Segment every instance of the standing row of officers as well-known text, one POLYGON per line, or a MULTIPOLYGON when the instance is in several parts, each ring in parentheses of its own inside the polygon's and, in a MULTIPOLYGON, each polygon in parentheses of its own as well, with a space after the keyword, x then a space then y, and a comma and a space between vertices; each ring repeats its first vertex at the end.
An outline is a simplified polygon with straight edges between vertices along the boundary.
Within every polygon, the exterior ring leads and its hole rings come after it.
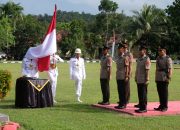
MULTIPOLYGON (((125 43, 123 44, 119 44, 118 49, 118 55, 115 60, 116 64, 116 75, 117 87, 119 98, 118 105, 114 107, 117 109, 125 109, 128 103, 129 103, 130 95, 130 80, 132 73, 132 66, 133 56, 128 50, 128 45, 129 44, 125 43)), ((167 111, 168 107, 168 86, 170 79, 171 81, 172 69, 172 62, 171 58, 167 55, 166 54, 167 49, 162 46, 158 48, 158 53, 159 55, 156 60, 156 66, 155 79, 157 86, 157 90, 159 97, 160 105, 156 108, 153 109, 157 111, 163 111, 161 112, 167 111)), ((133 106, 139 108, 134 112, 141 113, 147 112, 147 89, 149 82, 149 71, 151 66, 151 62, 150 59, 147 55, 147 47, 142 45, 139 49, 139 57, 137 58, 137 62, 135 74, 135 81, 137 85, 137 87, 139 103, 133 106)), ((112 60, 111 56, 108 53, 109 47, 105 46, 104 45, 103 51, 103 55, 101 59, 101 64, 100 79, 102 94, 103 99, 102 102, 98 102, 98 104, 104 105, 108 105, 111 103, 109 102, 110 96, 110 89, 109 82, 111 78, 112 60)))
MULTIPOLYGON (((130 99, 130 79, 132 76, 132 68, 133 56, 128 50, 128 46, 127 42, 122 44, 119 44, 118 49, 118 55, 115 60, 116 64, 116 74, 117 88, 119 97, 118 106, 115 106, 116 109, 125 109, 130 99)), ((172 61, 170 57, 166 55, 167 48, 161 46, 158 48, 158 52, 159 56, 157 57, 156 64, 155 80, 157 85, 157 90, 159 97, 160 105, 156 108, 153 109, 161 112, 167 111, 168 107, 168 84, 171 79, 172 71, 172 61)), ((149 72, 151 65, 150 59, 147 55, 147 46, 141 46, 139 50, 139 58, 137 58, 137 62, 135 74, 135 81, 137 85, 139 104, 133 106, 139 108, 134 112, 141 113, 147 112, 147 87, 149 83, 149 72)), ((104 45, 103 50, 103 56, 101 57, 100 84, 101 84, 102 96, 103 98, 101 102, 98 102, 98 104, 105 105, 109 105, 110 93, 110 89, 109 82, 111 78, 112 63, 112 59, 108 52, 110 47, 104 45)), ((75 94, 76 92, 76 100, 79 102, 83 102, 80 100, 82 89, 82 80, 86 78, 86 76, 84 60, 81 56, 81 51, 78 47, 75 51, 75 56, 70 59, 70 79, 74 80, 76 89, 75 94)), ((51 55, 50 60, 51 61, 49 69, 48 74, 51 84, 54 103, 56 103, 55 98, 58 72, 56 64, 59 61, 64 62, 60 57, 54 54, 55 55, 51 55)), ((37 67, 37 60, 24 58, 22 66, 22 75, 28 77, 32 77, 39 78, 37 67)))

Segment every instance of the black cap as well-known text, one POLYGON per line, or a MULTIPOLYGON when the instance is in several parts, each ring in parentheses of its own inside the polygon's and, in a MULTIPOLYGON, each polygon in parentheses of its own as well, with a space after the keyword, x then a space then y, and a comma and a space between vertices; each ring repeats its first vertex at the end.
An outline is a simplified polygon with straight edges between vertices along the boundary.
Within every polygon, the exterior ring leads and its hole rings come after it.
POLYGON ((159 49, 163 49, 167 50, 167 48, 163 45, 161 45, 157 48, 159 49))
POLYGON ((103 50, 110 49, 110 47, 106 45, 103 45, 103 50))
POLYGON ((125 48, 125 45, 120 43, 118 45, 118 49, 123 48, 125 48))
POLYGON ((148 49, 147 46, 143 45, 141 45, 139 49, 139 51, 143 50, 143 49, 147 50, 148 49))

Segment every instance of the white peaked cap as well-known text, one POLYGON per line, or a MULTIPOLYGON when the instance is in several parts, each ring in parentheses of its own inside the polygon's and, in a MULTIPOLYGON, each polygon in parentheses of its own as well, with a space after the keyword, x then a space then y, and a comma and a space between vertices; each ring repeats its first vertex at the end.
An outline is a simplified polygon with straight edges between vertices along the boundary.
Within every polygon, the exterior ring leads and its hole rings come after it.
POLYGON ((77 48, 75 51, 75 53, 81 53, 81 49, 77 48))

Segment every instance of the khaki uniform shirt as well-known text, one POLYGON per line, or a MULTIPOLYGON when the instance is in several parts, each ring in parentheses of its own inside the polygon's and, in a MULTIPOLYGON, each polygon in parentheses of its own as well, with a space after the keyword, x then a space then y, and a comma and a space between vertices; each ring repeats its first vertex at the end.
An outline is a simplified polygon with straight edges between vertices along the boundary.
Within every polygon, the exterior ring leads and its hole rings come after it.
POLYGON ((101 67, 100 72, 100 79, 108 79, 109 78, 108 75, 108 68, 112 66, 112 60, 111 55, 110 57, 108 53, 106 56, 102 56, 101 59, 101 64, 100 62, 101 67))
POLYGON ((132 66, 132 62, 133 62, 133 56, 132 53, 127 50, 127 51, 125 51, 125 56, 127 56, 129 58, 129 78, 131 77, 131 74, 132 74, 132 67, 131 67, 132 66), (131 67, 131 70, 130 70, 130 67, 131 67), (131 72, 130 71, 131 71, 131 72))
POLYGON ((129 66, 129 58, 123 54, 123 55, 120 56, 119 54, 116 60, 116 65, 117 69, 116 74, 116 79, 119 80, 125 80, 126 74, 125 76, 126 71, 126 67, 129 66))
POLYGON ((128 56, 130 64, 131 63, 133 62, 133 56, 131 52, 127 51, 123 54, 126 56, 128 56))
POLYGON ((172 68, 172 59, 168 56, 166 55, 162 57, 158 56, 156 60, 156 70, 155 81, 166 81, 167 79, 168 69, 172 68))
POLYGON ((149 70, 151 65, 150 58, 149 57, 145 55, 146 56, 140 57, 137 59, 137 63, 135 77, 137 83, 145 83, 146 81, 146 77, 147 79, 146 74, 146 70, 149 70))

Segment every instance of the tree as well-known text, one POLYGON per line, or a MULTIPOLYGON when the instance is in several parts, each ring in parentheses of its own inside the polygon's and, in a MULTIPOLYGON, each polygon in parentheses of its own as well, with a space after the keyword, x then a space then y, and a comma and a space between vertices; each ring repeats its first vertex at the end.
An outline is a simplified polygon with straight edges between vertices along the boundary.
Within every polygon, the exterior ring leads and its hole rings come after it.
MULTIPOLYGON (((101 11, 101 14, 97 16, 97 20, 101 19, 101 22, 103 19, 103 23, 102 21, 103 24, 105 20, 106 22, 106 35, 105 40, 107 40, 109 31, 109 24, 111 23, 109 23, 111 19, 113 19, 115 15, 113 15, 116 11, 118 9, 118 5, 117 3, 110 0, 101 0, 100 3, 99 7, 98 5, 99 11, 101 11)), ((115 28, 110 29, 112 30, 115 28)))
POLYGON ((169 42, 168 46, 170 53, 175 53, 173 54, 179 55, 179 60, 180 58, 180 50, 179 52, 180 48, 179 42, 180 40, 180 14, 179 16, 180 12, 180 0, 175 0, 172 5, 168 6, 166 10, 165 10, 168 16, 169 20, 168 28, 168 32, 170 36, 170 40, 167 42, 169 42))
POLYGON ((79 20, 73 20, 73 21, 69 23, 69 29, 68 36, 63 39, 61 43, 61 46, 60 47, 64 55, 67 55, 65 54, 69 53, 71 57, 73 55, 76 48, 81 48, 83 52, 84 50, 84 45, 83 38, 84 40, 83 35, 84 37, 83 29, 84 29, 83 25, 84 25, 83 21, 79 20))
POLYGON ((168 38, 167 27, 167 18, 164 11, 161 10, 156 8, 155 6, 150 6, 144 5, 142 10, 140 12, 136 11, 134 11, 134 28, 132 28, 136 30, 134 33, 136 37, 135 38, 135 42, 138 44, 145 44, 150 46, 151 48, 152 46, 152 50, 158 47, 164 39, 168 38))
POLYGON ((35 17, 31 15, 28 15, 23 17, 23 20, 21 20, 17 21, 17 28, 14 34, 16 42, 16 46, 11 46, 10 52, 11 57, 13 57, 17 60, 21 60, 23 58, 29 47, 35 46, 41 43, 42 42, 46 32, 48 25, 48 23, 44 22, 39 22, 36 17, 35 17))
POLYGON ((9 21, 9 18, 7 17, 3 17, 2 19, 1 17, 0 24, 0 50, 5 50, 7 52, 10 46, 14 43, 13 28, 12 29, 11 25, 9 21))
POLYGON ((87 33, 86 33, 84 40, 85 46, 86 46, 86 50, 88 53, 90 57, 90 58, 94 59, 98 57, 95 56, 99 56, 98 51, 99 48, 102 47, 103 41, 102 37, 100 37, 102 36, 91 32, 87 33))
POLYGON ((11 21, 13 26, 14 31, 16 28, 16 23, 19 18, 22 18, 22 15, 23 7, 18 4, 16 4, 13 2, 10 1, 5 4, 1 6, 3 7, 1 7, 3 11, 3 15, 8 17, 9 18, 13 20, 11 21))
POLYGON ((180 12, 180 0, 175 0, 173 3, 173 5, 168 6, 166 10, 165 10, 168 15, 168 16, 171 21, 173 25, 177 27, 178 32, 180 32, 180 14, 179 16, 180 12))
POLYGON ((118 6, 118 4, 117 3, 110 0, 101 0, 100 3, 99 8, 98 6, 99 10, 100 11, 101 11, 105 13, 109 13, 114 12, 117 10, 118 6))

